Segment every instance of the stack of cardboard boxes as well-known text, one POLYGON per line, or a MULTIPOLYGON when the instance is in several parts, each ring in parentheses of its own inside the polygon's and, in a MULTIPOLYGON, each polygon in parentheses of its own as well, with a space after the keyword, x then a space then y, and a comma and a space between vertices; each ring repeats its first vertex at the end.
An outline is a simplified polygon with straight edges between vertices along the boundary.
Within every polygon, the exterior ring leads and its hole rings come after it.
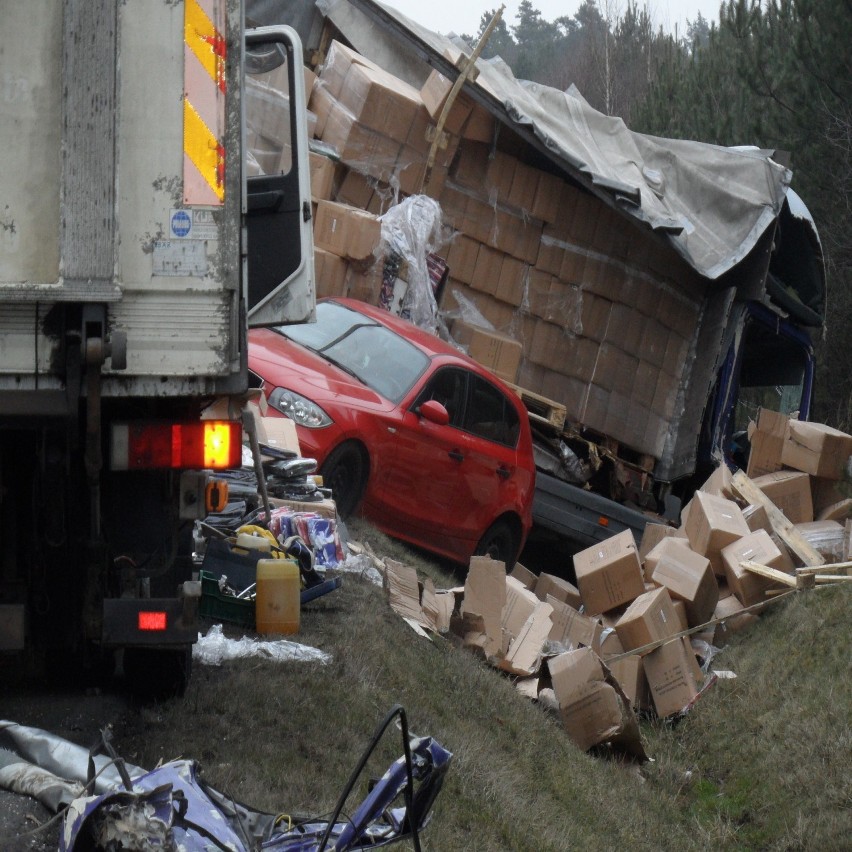
MULTIPOLYGON (((636 710, 667 717, 689 708, 708 682, 688 636, 721 648, 731 636, 754 623, 770 592, 787 588, 742 567, 749 560, 794 575, 796 563, 762 505, 746 505, 734 492, 732 474, 720 466, 685 508, 680 527, 649 523, 638 545, 629 529, 573 556, 576 585, 546 572, 536 576, 519 564, 507 578, 501 563, 475 556, 464 588, 446 593, 443 624, 425 619, 423 623, 440 631, 452 630, 468 648, 477 650, 496 666, 518 677, 518 686, 525 695, 551 705, 578 746, 585 749, 604 742, 636 752, 641 748, 635 723, 636 710)), ((779 469, 753 479, 763 493, 788 510, 797 531, 815 523, 812 508, 835 515, 829 521, 844 543, 850 538, 837 517, 852 517, 852 500, 842 498, 843 465, 852 453, 852 436, 821 425, 789 421, 770 411, 759 418, 757 427, 780 435, 774 460, 765 455, 764 461, 779 469)), ((831 554, 833 543, 825 538, 818 549, 831 554)), ((850 558, 846 545, 841 558, 850 558)))
MULTIPOLYGON (((425 193, 437 200, 443 212, 446 240, 440 251, 450 267, 442 308, 448 312, 472 306, 481 317, 482 333, 497 333, 516 341, 517 359, 500 363, 498 373, 505 379, 566 406, 568 418, 643 453, 659 458, 700 314, 704 284, 682 259, 591 195, 546 167, 504 126, 496 134, 494 117, 462 93, 451 105, 439 134, 437 130, 452 84, 433 70, 417 89, 337 41, 333 41, 312 83, 309 105, 317 138, 328 155, 312 154, 313 193, 316 206, 317 295, 348 295, 377 304, 382 283, 378 226, 368 226, 366 216, 377 217, 408 194, 425 193), (359 234, 355 252, 347 242, 328 238, 330 222, 359 234), (427 157, 435 139, 435 162, 427 174, 427 157), (373 253, 364 257, 370 241, 374 241, 373 253)), ((478 354, 486 360, 493 347, 479 347, 478 354)))

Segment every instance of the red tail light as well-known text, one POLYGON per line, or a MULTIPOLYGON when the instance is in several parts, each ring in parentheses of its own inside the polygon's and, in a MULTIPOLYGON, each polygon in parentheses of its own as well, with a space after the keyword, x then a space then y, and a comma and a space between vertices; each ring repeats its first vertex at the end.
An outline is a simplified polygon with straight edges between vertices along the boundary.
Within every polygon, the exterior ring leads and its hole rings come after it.
POLYGON ((138 613, 138 630, 149 632, 164 631, 167 629, 167 614, 163 611, 142 611, 138 613))
POLYGON ((186 423, 161 423, 157 422, 113 424, 112 429, 111 466, 112 470, 171 469, 226 469, 241 466, 241 449, 242 427, 238 421, 205 420, 186 423))

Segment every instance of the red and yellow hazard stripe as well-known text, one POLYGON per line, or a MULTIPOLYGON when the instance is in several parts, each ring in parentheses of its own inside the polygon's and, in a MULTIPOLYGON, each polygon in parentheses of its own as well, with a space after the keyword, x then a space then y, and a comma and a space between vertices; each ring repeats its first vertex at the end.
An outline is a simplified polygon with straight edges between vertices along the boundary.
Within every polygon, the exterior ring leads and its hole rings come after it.
POLYGON ((184 33, 185 46, 184 109, 184 200, 186 204, 221 205, 224 199, 225 156, 224 141, 225 93, 225 49, 223 0, 185 0, 184 33))

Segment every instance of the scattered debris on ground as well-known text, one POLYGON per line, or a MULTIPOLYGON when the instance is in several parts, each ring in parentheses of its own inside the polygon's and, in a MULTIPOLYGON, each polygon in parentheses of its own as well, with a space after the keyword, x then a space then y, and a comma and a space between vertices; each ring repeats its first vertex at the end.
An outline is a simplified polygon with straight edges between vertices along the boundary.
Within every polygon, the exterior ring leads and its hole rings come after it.
MULTIPOLYGON (((718 680, 736 678, 735 672, 714 670, 713 659, 733 635, 753 625, 763 610, 789 593, 852 580, 852 502, 843 496, 842 463, 826 462, 824 456, 834 454, 834 462, 850 457, 852 437, 827 427, 791 421, 772 459, 763 444, 757 458, 771 469, 752 478, 721 465, 683 509, 680 526, 649 522, 639 544, 628 529, 573 555, 576 585, 546 572, 536 576, 519 563, 507 577, 504 564, 482 557, 473 557, 464 587, 437 591, 430 580, 419 581, 415 569, 392 560, 370 559, 383 573, 390 606, 420 632, 444 636, 477 653, 515 679, 518 690, 557 712, 570 736, 582 750, 602 744, 643 758, 636 713, 668 718, 688 713, 700 696, 718 680)), ((771 419, 772 412, 760 419, 755 429, 771 419)))
POLYGON ((99 748, 88 750, 42 730, 0 720, 0 787, 34 797, 63 821, 58 850, 179 848, 201 852, 213 846, 243 852, 258 848, 307 852, 332 847, 338 850, 374 848, 413 837, 416 847, 418 835, 427 822, 453 755, 430 737, 410 736, 405 710, 397 704, 378 727, 342 793, 330 818, 261 812, 241 804, 203 782, 197 762, 183 759, 168 762, 150 771, 128 764, 116 754, 105 731, 99 748), (368 793, 354 811, 343 811, 368 759, 390 724, 399 721, 404 752, 370 788, 368 793))

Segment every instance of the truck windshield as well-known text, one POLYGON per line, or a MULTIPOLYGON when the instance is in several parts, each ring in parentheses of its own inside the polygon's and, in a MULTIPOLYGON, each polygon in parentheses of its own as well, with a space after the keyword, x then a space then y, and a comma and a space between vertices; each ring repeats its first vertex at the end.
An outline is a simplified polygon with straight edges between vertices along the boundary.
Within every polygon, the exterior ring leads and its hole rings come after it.
POLYGON ((812 358, 810 346, 793 335, 781 334, 778 330, 758 321, 749 322, 744 333, 746 337, 742 351, 734 429, 738 431, 746 430, 750 420, 756 421, 759 409, 766 408, 788 415, 798 413, 807 416, 810 399, 810 375, 812 367, 812 358))

